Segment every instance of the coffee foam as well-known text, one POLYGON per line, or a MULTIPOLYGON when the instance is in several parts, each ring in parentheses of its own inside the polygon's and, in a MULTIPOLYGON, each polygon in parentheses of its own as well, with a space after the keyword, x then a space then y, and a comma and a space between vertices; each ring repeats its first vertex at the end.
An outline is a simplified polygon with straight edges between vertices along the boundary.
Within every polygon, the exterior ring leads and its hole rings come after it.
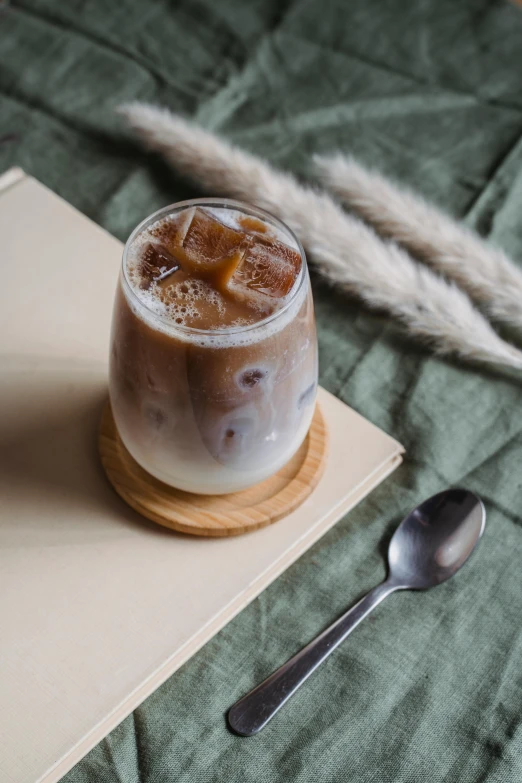
POLYGON ((156 283, 150 287, 151 296, 163 302, 166 315, 179 326, 188 326, 187 319, 197 317, 199 313, 198 301, 204 301, 216 307, 218 314, 223 315, 225 311, 225 304, 221 295, 202 280, 195 278, 172 284, 163 292, 156 283), (169 301, 169 297, 175 297, 176 301, 169 301))
MULTIPOLYGON (((270 316, 252 322, 245 318, 237 318, 228 326, 215 325, 214 329, 204 330, 193 329, 186 321, 199 315, 198 301, 215 306, 219 315, 225 314, 225 301, 221 294, 204 281, 194 278, 171 284, 163 289, 154 281, 147 290, 141 287, 140 262, 146 245, 152 242, 161 244, 162 235, 168 232, 169 225, 176 226, 185 214, 184 210, 180 215, 163 217, 142 231, 127 250, 125 275, 123 275, 122 286, 131 309, 152 328, 188 342, 204 347, 225 348, 236 346, 247 346, 258 342, 278 332, 295 317, 304 299, 306 289, 302 285, 296 296, 295 288, 285 297, 278 300, 273 320, 270 316), (168 302, 169 292, 182 301, 168 302), (244 332, 235 330, 248 328, 244 332), (290 307, 284 307, 291 301, 290 307)), ((240 220, 246 214, 236 210, 204 206, 205 210, 226 225, 237 230, 243 231, 240 220)), ((266 313, 268 303, 273 309, 274 301, 261 292, 249 291, 249 304, 261 314, 266 313)), ((295 240, 277 227, 268 224, 269 236, 300 252, 295 240)))

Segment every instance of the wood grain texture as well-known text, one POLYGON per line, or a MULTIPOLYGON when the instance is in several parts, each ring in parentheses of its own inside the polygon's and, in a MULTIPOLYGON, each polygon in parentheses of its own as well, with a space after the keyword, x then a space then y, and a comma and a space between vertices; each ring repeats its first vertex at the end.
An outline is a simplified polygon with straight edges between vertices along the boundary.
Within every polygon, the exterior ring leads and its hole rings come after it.
POLYGON ((104 409, 99 432, 99 451, 103 467, 110 482, 121 498, 140 514, 155 522, 179 532, 202 536, 231 536, 253 531, 282 519, 304 502, 316 486, 323 472, 326 460, 328 441, 323 415, 317 404, 309 432, 298 452, 277 474, 248 489, 224 495, 199 495, 178 490, 161 482, 142 469, 129 453, 120 439, 109 403, 104 409))

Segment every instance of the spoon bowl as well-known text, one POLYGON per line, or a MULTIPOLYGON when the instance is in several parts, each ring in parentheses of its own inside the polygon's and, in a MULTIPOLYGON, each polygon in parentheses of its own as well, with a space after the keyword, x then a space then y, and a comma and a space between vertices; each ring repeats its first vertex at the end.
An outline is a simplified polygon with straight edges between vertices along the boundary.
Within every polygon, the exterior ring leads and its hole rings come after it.
POLYGON ((407 515, 395 532, 390 542, 388 553, 390 575, 388 581, 406 589, 424 589, 440 584, 455 574, 472 553, 485 528, 486 513, 482 502, 474 493, 461 489, 450 489, 428 498, 407 515))

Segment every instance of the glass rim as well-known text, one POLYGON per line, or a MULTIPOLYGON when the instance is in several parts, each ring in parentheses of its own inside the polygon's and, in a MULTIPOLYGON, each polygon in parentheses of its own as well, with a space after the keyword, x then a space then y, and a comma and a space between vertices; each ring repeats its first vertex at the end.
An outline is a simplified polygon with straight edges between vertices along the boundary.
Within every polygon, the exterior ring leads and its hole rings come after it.
POLYGON ((138 224, 131 233, 125 244, 122 257, 121 271, 126 290, 133 300, 151 316, 154 320, 164 324, 173 332, 195 335, 214 336, 235 335, 260 328, 276 320, 286 312, 295 301, 303 286, 304 282, 307 278, 307 261, 304 249, 300 241, 293 231, 282 221, 271 213, 255 205, 235 199, 214 197, 185 200, 168 205, 152 213, 138 224), (146 304, 134 290, 129 280, 127 272, 127 258, 129 250, 137 236, 147 227, 158 220, 181 210, 194 206, 222 207, 228 209, 234 209, 254 216, 277 227, 292 238, 301 257, 302 262, 298 277, 290 296, 282 307, 261 320, 248 325, 216 329, 202 329, 176 324, 168 317, 157 312, 146 304))

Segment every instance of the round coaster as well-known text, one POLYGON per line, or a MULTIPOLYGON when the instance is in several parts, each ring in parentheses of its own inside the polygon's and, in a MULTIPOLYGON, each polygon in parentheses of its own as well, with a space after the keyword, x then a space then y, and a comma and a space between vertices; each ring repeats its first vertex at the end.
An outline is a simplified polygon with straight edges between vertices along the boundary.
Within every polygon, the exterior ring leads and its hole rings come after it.
POLYGON ((309 432, 298 452, 277 474, 248 489, 224 495, 200 495, 185 492, 171 487, 153 477, 141 468, 129 453, 120 438, 108 403, 103 412, 99 435, 99 450, 102 464, 111 484, 124 501, 139 513, 151 520, 176 531, 201 536, 226 536, 237 535, 264 527, 286 516, 300 505, 309 496, 321 477, 326 459, 327 435, 321 410, 317 404, 309 432))

